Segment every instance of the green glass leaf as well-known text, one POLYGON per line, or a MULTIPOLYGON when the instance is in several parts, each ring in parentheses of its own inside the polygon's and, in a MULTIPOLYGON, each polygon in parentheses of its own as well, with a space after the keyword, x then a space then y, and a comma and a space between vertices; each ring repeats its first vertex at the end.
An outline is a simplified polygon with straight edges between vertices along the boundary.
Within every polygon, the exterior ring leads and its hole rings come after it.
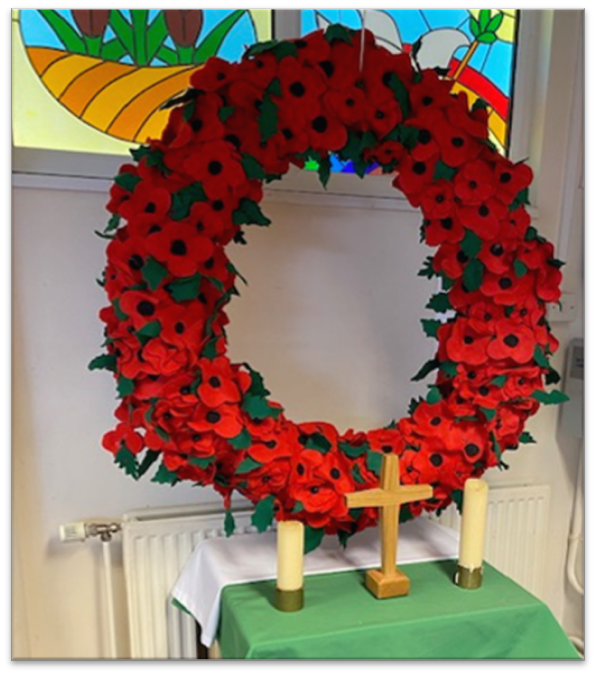
POLYGON ((251 155, 247 153, 243 153, 241 161, 243 168, 247 178, 251 179, 262 180, 265 178, 266 174, 258 160, 251 155))
POLYGON ((75 54, 86 54, 85 43, 67 20, 55 10, 51 9, 40 9, 38 11, 48 24, 65 49, 69 52, 75 54))
POLYGON ((552 390, 551 392, 547 392, 538 390, 532 393, 532 397, 542 403, 546 405, 554 405, 563 403, 569 400, 568 396, 559 390, 552 390))
POLYGON ((480 251, 482 247, 482 240, 474 232, 470 230, 466 230, 464 237, 460 244, 461 249, 466 256, 471 259, 476 257, 480 251))
POLYGON ((231 510, 226 508, 224 519, 224 530, 226 537, 230 537, 234 533, 236 525, 235 524, 235 520, 231 510))
POLYGON ((447 165, 443 161, 439 160, 436 164, 433 176, 433 180, 437 181, 441 179, 444 179, 451 182, 457 171, 456 169, 447 165))
POLYGON ((193 62, 198 64, 205 62, 208 58, 217 54, 221 46, 233 27, 245 14, 248 10, 236 10, 226 17, 212 29, 200 43, 194 53, 193 62))
POLYGON ((254 513, 252 515, 251 520, 252 524, 256 527, 259 532, 264 532, 269 528, 273 521, 275 499, 273 495, 269 495, 259 501, 256 505, 254 513))
POLYGON ((120 397, 123 398, 130 395, 134 392, 134 380, 122 376, 118 378, 117 389, 120 397))
POLYGON ((250 447, 252 443, 252 439, 250 434, 247 429, 243 429, 241 433, 237 436, 229 440, 228 443, 236 450, 242 450, 250 447))
POLYGON ((491 13, 490 9, 481 9, 479 15, 479 21, 478 19, 480 31, 482 33, 486 30, 491 18, 491 13))
POLYGON ((437 359, 433 359, 427 361, 420 369, 411 379, 411 381, 419 381, 424 379, 431 372, 439 367, 439 362, 437 359))
POLYGON ((340 24, 333 24, 328 26, 325 32, 325 38, 327 42, 331 43, 335 40, 343 41, 349 44, 352 44, 352 37, 348 29, 340 24))
POLYGON ((381 471, 383 454, 379 453, 372 450, 368 450, 366 458, 366 465, 368 470, 372 472, 377 476, 380 477, 381 471))
POLYGON ((340 441, 338 445, 339 448, 342 453, 351 458, 354 459, 361 456, 367 452, 370 448, 369 444, 366 442, 361 445, 355 446, 351 445, 344 441, 340 441))
POLYGON ((137 480, 139 476, 139 466, 135 455, 122 443, 121 449, 115 454, 114 460, 117 465, 124 470, 126 474, 131 476, 137 480))
POLYGON ((256 461, 249 457, 247 457, 240 463, 236 469, 236 474, 244 474, 262 468, 263 464, 256 461))
POLYGON ((179 480, 175 472, 171 472, 163 463, 159 466, 158 470, 151 480, 151 482, 162 484, 168 484, 172 486, 176 484, 179 480))
POLYGON ((138 473, 139 477, 143 476, 147 471, 151 467, 161 454, 159 451, 147 450, 143 459, 139 467, 138 473))
POLYGON ((472 258, 467 264, 464 270, 463 277, 463 282, 467 290, 470 292, 477 290, 481 287, 484 274, 484 266, 482 262, 476 258, 472 258))
POLYGON ((422 319, 421 322, 424 332, 428 337, 432 337, 436 338, 437 336, 439 327, 442 325, 440 321, 432 319, 422 319))
POLYGON ((111 354, 103 354, 94 358, 87 366, 89 370, 102 369, 106 369, 112 371, 116 371, 116 357, 111 354))
POLYGON ((439 293, 432 296, 428 303, 427 302, 426 308, 433 310, 439 313, 444 313, 453 308, 447 293, 439 293))
POLYGON ((324 528, 313 528, 309 525, 305 526, 304 541, 304 553, 306 554, 315 549, 320 545, 324 536, 324 528))
POLYGON ((492 17, 488 23, 486 27, 486 32, 490 32, 495 33, 499 29, 502 24, 504 16, 503 12, 499 12, 499 13, 492 17))
POLYGON ((496 35, 487 32, 482 34, 477 38, 478 42, 485 44, 490 44, 495 43, 497 39, 496 35))
POLYGON ((472 16, 470 19, 470 30, 472 34, 475 38, 477 38, 480 32, 480 28, 478 23, 472 16))

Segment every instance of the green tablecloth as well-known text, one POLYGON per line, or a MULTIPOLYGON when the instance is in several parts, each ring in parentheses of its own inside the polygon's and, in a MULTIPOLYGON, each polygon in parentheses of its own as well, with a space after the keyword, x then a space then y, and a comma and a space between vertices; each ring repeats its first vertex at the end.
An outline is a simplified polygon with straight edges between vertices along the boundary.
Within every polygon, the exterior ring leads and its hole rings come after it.
POLYGON ((483 587, 476 590, 462 590, 451 582, 457 561, 409 564, 403 568, 411 579, 411 594, 406 597, 377 600, 364 587, 364 571, 354 571, 305 577, 305 608, 292 614, 280 612, 273 607, 274 580, 225 587, 222 597, 219 639, 223 658, 243 659, 577 659, 581 658, 547 607, 528 592, 490 566, 485 566, 483 587))

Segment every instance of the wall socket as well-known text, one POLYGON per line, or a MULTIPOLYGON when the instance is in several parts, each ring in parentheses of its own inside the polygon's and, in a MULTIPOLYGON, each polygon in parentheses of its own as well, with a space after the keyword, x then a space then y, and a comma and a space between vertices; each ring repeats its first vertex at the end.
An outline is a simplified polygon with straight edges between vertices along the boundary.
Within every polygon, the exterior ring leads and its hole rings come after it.
POLYGON ((577 317, 579 306, 577 297, 575 293, 562 293, 559 303, 546 303, 547 311, 546 317, 549 322, 573 322, 577 317))

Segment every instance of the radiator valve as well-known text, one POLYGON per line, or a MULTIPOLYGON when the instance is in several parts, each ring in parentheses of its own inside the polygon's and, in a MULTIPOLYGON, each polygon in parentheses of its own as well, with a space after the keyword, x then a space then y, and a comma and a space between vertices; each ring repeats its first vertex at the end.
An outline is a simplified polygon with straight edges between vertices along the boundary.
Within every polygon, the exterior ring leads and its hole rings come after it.
POLYGON ((81 521, 64 524, 59 527, 60 540, 66 543, 77 542, 82 542, 91 537, 98 536, 102 541, 106 542, 111 541, 113 535, 121 530, 121 524, 117 522, 105 523, 89 523, 81 521))

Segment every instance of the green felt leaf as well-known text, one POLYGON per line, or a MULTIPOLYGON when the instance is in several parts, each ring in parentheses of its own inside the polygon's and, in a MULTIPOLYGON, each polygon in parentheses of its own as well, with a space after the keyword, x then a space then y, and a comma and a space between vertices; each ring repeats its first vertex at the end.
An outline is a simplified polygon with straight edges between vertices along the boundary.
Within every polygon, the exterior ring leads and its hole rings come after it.
POLYGON ((314 433, 309 436, 305 446, 306 449, 311 449, 316 450, 324 454, 328 452, 332 446, 331 444, 325 436, 319 433, 314 433))
POLYGON ((487 32, 482 34, 477 38, 479 43, 486 44, 490 44, 495 43, 497 39, 496 35, 487 32))
MULTIPOLYGON (((529 189, 530 188, 526 187, 519 192, 516 196, 509 208, 511 212, 515 210, 520 206, 529 204, 529 189)), ((535 228, 531 228, 535 231, 536 232, 535 228)))
POLYGON ((484 266, 482 262, 476 258, 472 258, 467 264, 464 270, 463 277, 463 282, 467 290, 470 292, 477 290, 481 287, 484 274, 484 266))
POLYGON ((433 310, 439 313, 443 313, 453 308, 451 302, 447 293, 439 293, 432 296, 428 303, 427 302, 426 308, 433 310))
POLYGON ((325 533, 324 528, 313 528, 309 525, 305 526, 304 539, 304 553, 306 554, 313 550, 315 550, 321 543, 325 533))
POLYGON ((446 291, 450 290, 453 286, 455 282, 455 280, 447 276, 445 273, 442 272, 437 275, 439 276, 441 280, 441 284, 442 288, 446 291))
POLYGON ((119 299, 116 299, 112 301, 112 305, 117 319, 120 321, 124 321, 129 317, 121 310, 120 306, 120 302, 119 299))
POLYGON ((452 490, 451 497, 456 506, 459 513, 461 513, 463 506, 463 490, 460 489, 452 490))
POLYGON ((135 455, 122 443, 121 449, 115 454, 114 460, 117 465, 124 470, 126 474, 131 476, 137 480, 139 476, 139 466, 135 455))
POLYGON ((362 476, 359 465, 357 464, 353 464, 352 467, 352 471, 351 469, 352 476, 355 481, 356 482, 360 484, 364 484, 367 482, 366 481, 362 476))
POLYGON ((250 224, 255 224, 261 226, 267 226, 272 222, 264 216, 258 205, 255 201, 245 198, 240 200, 239 207, 233 213, 233 221, 235 225, 250 224))
POLYGON ((171 172, 164 161, 163 151, 157 148, 152 148, 149 146, 142 146, 136 149, 131 149, 131 154, 135 161, 139 162, 143 159, 145 160, 145 164, 149 167, 154 167, 160 170, 165 176, 171 172))
POLYGON ((562 268, 566 263, 558 259, 553 258, 546 261, 548 262, 546 263, 558 269, 562 268))
POLYGON ((443 399, 440 389, 434 385, 429 386, 429 391, 427 395, 426 400, 429 404, 434 404, 439 402, 443 399))
POLYGON ((324 36, 327 42, 331 43, 335 40, 343 41, 349 44, 352 44, 352 37, 348 29, 340 24, 332 24, 327 27, 324 36))
POLYGON ((496 410, 482 407, 480 407, 480 409, 484 416, 487 421, 492 421, 496 415, 496 410))
POLYGON ((171 441, 170 440, 170 436, 169 433, 159 426, 154 426, 154 429, 158 436, 163 440, 167 442, 171 441))
POLYGON ((230 509, 226 509, 224 519, 224 530, 226 537, 230 537, 234 533, 236 525, 234 517, 232 512, 230 509))
POLYGON ((172 201, 170 211, 170 217, 174 220, 181 220, 188 216, 191 207, 194 203, 207 200, 206 194, 201 183, 196 182, 182 189, 172 195, 172 201))
POLYGON ((257 119, 262 141, 267 141, 273 136, 274 136, 278 129, 278 107, 269 94, 265 93, 263 97, 259 113, 258 120, 257 119))
POLYGON ((250 434, 245 427, 239 435, 227 441, 235 450, 242 450, 250 447, 252 443, 252 439, 250 434))
POLYGON ((219 109, 218 114, 219 117, 222 122, 225 122, 234 112, 234 107, 229 105, 227 106, 223 106, 219 109))
POLYGON ((432 337, 436 338, 437 336, 439 327, 442 325, 440 321, 433 319, 422 319, 421 321, 424 332, 428 337, 432 337))
POLYGON ((278 40, 272 39, 271 40, 260 42, 253 45, 246 51, 246 56, 251 56, 260 54, 270 50, 278 44, 278 40))
POLYGON ((159 336, 161 329, 161 325, 159 321, 153 321, 148 323, 136 332, 137 336, 142 336, 151 338, 159 336))
POLYGON ((251 155, 247 153, 243 153, 241 161, 246 176, 250 179, 263 180, 266 175, 261 165, 256 158, 251 155))
POLYGON ((259 396, 263 397, 269 395, 270 392, 266 388, 264 384, 264 380, 262 375, 257 371, 252 368, 247 362, 242 363, 249 372, 251 379, 251 385, 248 390, 248 394, 255 396, 259 396))
POLYGON ((494 433, 495 432, 491 432, 490 436, 493 445, 493 449, 498 460, 501 461, 502 454, 502 450, 500 445, 494 433))
POLYGON ((419 133, 419 129, 410 126, 404 125, 399 125, 399 140, 405 148, 410 150, 414 148, 418 143, 419 133))
POLYGON ((503 21, 504 15, 501 11, 499 13, 492 17, 488 23, 486 27, 486 31, 494 33, 499 29, 503 21))
POLYGON ((264 532, 269 528, 273 521, 275 499, 273 495, 268 495, 268 496, 260 500, 256 505, 254 513, 252 515, 251 520, 252 524, 256 527, 259 532, 264 532))
POLYGON ((261 420, 270 417, 277 418, 281 413, 281 409, 271 406, 266 399, 258 396, 249 396, 244 396, 242 407, 245 412, 253 419, 261 420))
POLYGON ((560 404, 565 402, 569 400, 568 396, 559 390, 554 390, 547 392, 538 390, 532 393, 532 397, 539 401, 541 403, 548 405, 560 404))
POLYGON ((330 158, 326 157, 321 160, 319 164, 318 171, 319 179, 322 185, 326 188, 330 177, 331 171, 331 163, 330 158))
POLYGON ((237 474, 245 473, 249 473, 256 469, 260 469, 263 465, 259 462, 254 462, 256 461, 248 456, 246 459, 241 462, 236 470, 237 474))
POLYGON ((489 23, 491 17, 491 13, 490 9, 481 9, 479 15, 479 24, 480 32, 482 33, 486 30, 489 23))
POLYGON ((457 416, 454 418, 457 423, 462 422, 477 422, 478 418, 474 415, 466 415, 462 416, 457 416))
POLYGON ((422 398, 416 399, 412 398, 410 401, 408 408, 408 413, 409 415, 413 415, 413 414, 420 403, 423 399, 422 398))
POLYGON ((544 368, 550 368, 548 360, 544 353, 542 349, 539 345, 536 345, 533 356, 534 359, 538 365, 544 368))
POLYGON ((217 357, 217 344, 218 338, 214 337, 206 343, 201 355, 205 358, 211 361, 217 357))
POLYGON ((503 375, 495 377, 491 380, 490 384, 491 384, 500 388, 505 384, 507 380, 507 376, 503 375))
POLYGON ((339 448, 342 453, 351 458, 354 459, 361 456, 367 452, 370 448, 369 444, 366 442, 361 445, 354 446, 344 441, 340 441, 338 445, 339 448))
POLYGON ((481 98, 477 98, 475 102, 473 103, 472 107, 472 111, 475 111, 479 109, 485 110, 488 108, 488 104, 485 100, 481 98))
POLYGON ((162 452, 151 450, 147 450, 143 459, 139 467, 138 473, 139 477, 143 476, 159 457, 162 452))
POLYGON ((189 456, 188 459, 189 464, 196 466, 202 469, 206 469, 212 464, 213 464, 216 458, 215 456, 205 457, 189 456))
POLYGON ((470 259, 475 258, 481 250, 482 246, 482 240, 474 232, 470 230, 466 230, 464 237, 460 244, 462 252, 470 259))
POLYGON ((303 511, 304 510, 304 506, 303 505, 300 501, 296 501, 296 502, 292 510, 292 513, 299 513, 303 511))
POLYGON ((425 277, 429 279, 437 275, 437 274, 433 267, 433 260, 432 256, 428 256, 425 260, 422 267, 418 272, 417 276, 425 277))
POLYGON ((164 279, 168 276, 168 272, 166 268, 154 259, 152 257, 148 257, 141 270, 142 275, 145 280, 151 289, 152 290, 156 290, 164 279))
POLYGON ((431 372, 439 367, 439 362, 437 359, 433 359, 427 361, 420 369, 411 379, 411 381, 419 381, 424 379, 431 372))
POLYGON ((439 160, 436 164, 433 176, 433 180, 437 181, 441 179, 444 179, 451 182, 457 171, 456 169, 447 165, 443 161, 439 160))
POLYGON ((204 279, 209 283, 215 287, 220 293, 224 293, 225 289, 223 282, 219 279, 215 277, 205 276, 204 279))
POLYGON ((382 462, 383 455, 380 453, 372 450, 368 450, 366 458, 366 465, 368 470, 373 472, 376 476, 380 477, 382 462))
POLYGON ((274 96, 281 96, 282 92, 280 80, 276 76, 271 82, 265 91, 270 94, 274 96))
POLYGON ((186 103, 183 107, 182 114, 183 118, 186 122, 190 122, 194 114, 196 107, 196 97, 186 103))
POLYGON ((94 234, 99 237, 103 239, 109 240, 113 240, 114 239, 114 235, 104 233, 97 230, 94 230, 94 234))
POLYGON ((89 370, 102 369, 106 369, 112 371, 116 371, 116 357, 111 354, 103 354, 94 358, 87 366, 89 370))
POLYGON ((281 41, 271 49, 278 61, 288 56, 295 57, 299 54, 296 46, 294 43, 286 41, 281 41))
POLYGON ((547 385, 552 384, 556 384, 560 382, 561 378, 559 374, 556 370, 551 367, 550 366, 548 373, 547 373, 545 378, 545 382, 547 385))
POLYGON ((180 278, 167 285, 169 291, 173 299, 177 302, 182 302, 195 299, 199 296, 200 290, 201 276, 200 274, 196 274, 191 277, 180 278))
POLYGON ((128 192, 132 192, 136 186, 141 180, 140 177, 131 173, 121 173, 114 178, 114 182, 120 187, 128 192))
POLYGON ((536 441, 529 432, 525 431, 523 431, 519 438, 519 442, 522 443, 529 444, 536 443, 536 441))
POLYGON ((175 472, 171 472, 163 463, 159 466, 158 470, 151 480, 151 482, 162 484, 168 484, 172 486, 179 482, 179 478, 177 476, 175 472))
POLYGON ((445 361, 440 363, 440 369, 443 373, 449 377, 455 377, 457 373, 457 363, 449 361, 445 361))
POLYGON ((132 394, 134 390, 134 381, 131 379, 122 376, 118 378, 117 390, 118 390, 119 397, 123 398, 132 394))
POLYGON ((395 95, 402 112, 402 117, 404 120, 408 118, 410 114, 410 103, 408 91, 404 84, 395 72, 391 72, 388 85, 389 87, 395 95))
POLYGON ((111 231, 117 229, 121 219, 121 216, 118 214, 113 214, 109 220, 107 225, 105 229, 104 230, 106 233, 111 231))
POLYGON ((516 277, 519 278, 523 277, 528 271, 527 266, 520 260, 516 259, 513 264, 514 272, 516 277))

